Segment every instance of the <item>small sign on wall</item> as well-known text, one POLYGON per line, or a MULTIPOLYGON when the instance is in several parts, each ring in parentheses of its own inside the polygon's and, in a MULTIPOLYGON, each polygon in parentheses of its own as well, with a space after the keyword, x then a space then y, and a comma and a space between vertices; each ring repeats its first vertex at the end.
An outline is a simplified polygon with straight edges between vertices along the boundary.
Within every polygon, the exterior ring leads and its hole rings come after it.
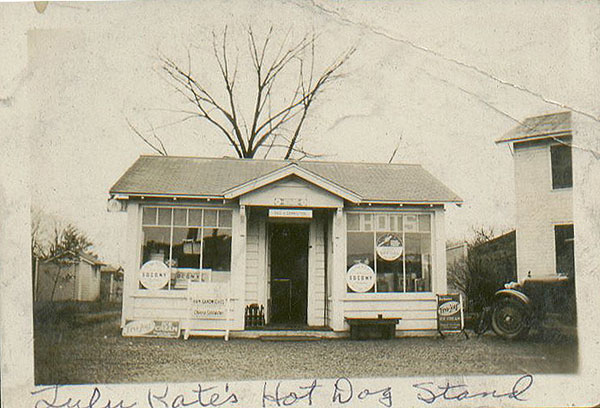
POLYGON ((157 320, 143 319, 141 320, 133 320, 127 321, 122 331, 122 336, 133 337, 154 337, 177 338, 180 336, 180 326, 179 321, 165 321, 157 320))
POLYGON ((269 217, 280 218, 312 218, 312 210, 298 209, 269 209, 269 217))

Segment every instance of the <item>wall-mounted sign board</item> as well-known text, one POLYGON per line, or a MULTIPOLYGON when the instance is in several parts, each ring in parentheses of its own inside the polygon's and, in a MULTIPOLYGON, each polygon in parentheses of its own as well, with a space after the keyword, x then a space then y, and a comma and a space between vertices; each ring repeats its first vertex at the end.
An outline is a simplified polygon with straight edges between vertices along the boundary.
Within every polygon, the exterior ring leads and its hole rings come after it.
POLYGON ((278 218, 312 218, 312 210, 300 209, 269 209, 269 217, 278 218))
POLYGON ((179 321, 166 321, 158 320, 142 319, 140 320, 133 320, 127 321, 122 331, 122 335, 132 337, 154 337, 177 338, 180 336, 180 325, 179 321))

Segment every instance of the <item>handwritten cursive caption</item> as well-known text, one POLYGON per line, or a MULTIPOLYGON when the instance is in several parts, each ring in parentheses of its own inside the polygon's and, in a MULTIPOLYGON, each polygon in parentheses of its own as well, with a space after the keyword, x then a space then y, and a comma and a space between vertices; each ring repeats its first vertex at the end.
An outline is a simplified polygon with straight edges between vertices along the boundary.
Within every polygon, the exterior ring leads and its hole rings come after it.
MULTIPOLYGON (((280 381, 264 382, 260 390, 260 394, 248 393, 247 389, 236 391, 230 383, 210 386, 199 384, 194 388, 185 392, 176 392, 167 385, 153 387, 148 389, 143 398, 136 399, 128 394, 127 398, 104 391, 99 387, 94 387, 83 398, 74 396, 74 392, 78 391, 76 395, 81 395, 81 389, 71 390, 67 387, 58 385, 41 387, 32 392, 35 408, 158 408, 219 407, 240 407, 259 406, 263 408, 321 406, 358 406, 362 405, 370 407, 378 406, 389 408, 394 406, 393 392, 394 384, 372 387, 360 385, 361 381, 340 377, 334 381, 316 380, 305 382, 280 381)), ((407 392, 403 392, 397 384, 395 390, 404 397, 412 393, 418 402, 429 406, 442 401, 458 402, 477 399, 498 400, 503 399, 518 402, 527 401, 527 394, 534 384, 533 375, 527 374, 516 379, 513 384, 505 389, 475 390, 463 383, 425 381, 413 384, 407 392)))

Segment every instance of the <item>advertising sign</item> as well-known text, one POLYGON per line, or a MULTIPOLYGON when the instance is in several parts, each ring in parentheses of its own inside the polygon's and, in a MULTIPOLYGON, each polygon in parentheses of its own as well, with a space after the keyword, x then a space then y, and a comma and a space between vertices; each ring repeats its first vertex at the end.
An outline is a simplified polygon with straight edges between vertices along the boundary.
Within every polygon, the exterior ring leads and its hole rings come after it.
POLYGON ((363 293, 368 291, 372 289, 375 283, 375 273, 371 267, 362 263, 358 263, 349 268, 346 275, 346 280, 349 288, 355 292, 363 293))
POLYGON ((180 328, 179 321, 169 321, 149 320, 145 319, 143 320, 131 320, 126 322, 122 332, 123 336, 138 337, 155 337, 178 338, 180 335, 180 328))
POLYGON ((225 320, 228 318, 229 296, 229 283, 223 283, 195 282, 190 282, 188 293, 188 299, 191 319, 225 320))
POLYGON ((169 267, 164 262, 157 260, 152 260, 145 263, 141 268, 139 282, 147 289, 161 289, 167 285, 170 278, 170 274, 169 267))
POLYGON ((379 257, 386 261, 393 261, 398 259, 402 255, 403 249, 402 241, 399 235, 394 233, 388 233, 383 235, 377 240, 377 244, 376 251, 379 257))
POLYGON ((460 294, 448 294, 446 295, 437 295, 437 313, 438 331, 443 332, 459 332, 463 330, 464 326, 462 303, 462 298, 460 294))

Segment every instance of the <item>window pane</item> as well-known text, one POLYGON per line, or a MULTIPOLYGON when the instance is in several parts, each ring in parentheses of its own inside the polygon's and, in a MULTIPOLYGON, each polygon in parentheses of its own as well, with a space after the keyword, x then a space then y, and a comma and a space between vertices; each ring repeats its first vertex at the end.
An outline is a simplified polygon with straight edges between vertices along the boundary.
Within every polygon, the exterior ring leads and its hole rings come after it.
POLYGON ((377 216, 377 230, 380 231, 387 231, 389 230, 388 225, 388 215, 382 214, 378 215, 377 216))
POLYGON ((170 227, 143 227, 143 236, 142 259, 141 265, 151 260, 156 260, 168 264, 170 240, 170 227))
POLYGON ((390 215, 389 218, 390 218, 390 222, 389 231, 398 231, 397 222, 397 216, 395 215, 390 215))
POLYGON ((203 268, 215 271, 231 271, 231 229, 204 228, 204 238, 202 258, 203 268))
POLYGON ((353 214, 349 213, 348 215, 347 213, 347 230, 350 231, 356 231, 360 230, 360 215, 358 214, 353 214))
POLYGON ((363 225, 362 230, 365 231, 372 231, 373 229, 373 216, 370 214, 362 214, 363 225))
POLYGON ((418 215, 419 227, 419 231, 422 232, 430 232, 431 230, 431 218, 429 214, 421 214, 423 215, 418 215))
MULTIPOLYGON (((374 269, 374 238, 372 232, 347 232, 347 270, 355 264, 362 263, 367 265, 374 269)), ((348 288, 348 292, 352 292, 352 290, 348 288)))
POLYGON ((186 222, 187 214, 187 210, 185 209, 175 209, 174 212, 174 225, 183 226, 187 225, 186 222))
POLYGON ((405 232, 414 232, 418 231, 418 219, 416 215, 405 215, 404 218, 403 227, 405 232))
POLYGON ((551 147, 552 178, 553 189, 572 187, 572 164, 571 147, 566 145, 556 145, 551 147))
POLYGON ((156 225, 156 219, 157 209, 155 208, 144 207, 143 210, 143 225, 156 225))
POLYGON ((220 210, 219 213, 219 227, 224 227, 231 228, 232 224, 232 211, 228 210, 220 210))
POLYGON ((555 244, 556 266, 556 274, 565 274, 573 278, 575 272, 574 261, 574 231, 572 223, 571 225, 555 225, 555 244))
POLYGON ((405 246, 406 284, 407 292, 419 292, 431 290, 431 234, 425 234, 405 233, 405 246))
POLYGON ((385 253, 378 253, 376 261, 377 281, 377 292, 399 292, 403 291, 403 280, 402 247, 401 237, 397 234, 381 233, 376 234, 377 243, 383 247, 391 249, 385 253))
POLYGON ((216 227, 217 225, 217 210, 204 210, 204 215, 203 226, 208 227, 216 227))
POLYGON ((172 264, 177 267, 184 268, 200 268, 200 258, 201 244, 199 236, 199 228, 174 228, 173 235, 172 264))
POLYGON ((159 208, 158 211, 158 224, 161 225, 166 226, 170 226, 171 224, 171 215, 172 209, 168 208, 159 208))
POLYGON ((189 221, 188 225, 193 226, 202 226, 202 210, 200 209, 190 209, 189 212, 189 221))

